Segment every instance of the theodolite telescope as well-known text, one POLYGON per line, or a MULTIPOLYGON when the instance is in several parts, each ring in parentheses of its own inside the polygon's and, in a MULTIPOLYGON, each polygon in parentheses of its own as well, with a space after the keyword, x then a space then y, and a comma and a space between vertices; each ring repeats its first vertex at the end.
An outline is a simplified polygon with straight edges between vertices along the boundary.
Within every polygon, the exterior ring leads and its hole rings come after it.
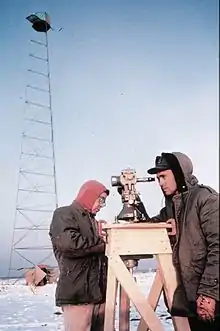
POLYGON ((155 181, 155 177, 143 177, 141 178, 136 176, 136 170, 128 168, 121 171, 121 176, 111 176, 111 185, 114 187, 118 187, 118 192, 121 196, 123 207, 120 213, 118 214, 117 218, 118 222, 123 221, 134 223, 132 222, 138 222, 146 220, 148 217, 144 206, 136 189, 136 184, 139 182, 150 182, 155 181))

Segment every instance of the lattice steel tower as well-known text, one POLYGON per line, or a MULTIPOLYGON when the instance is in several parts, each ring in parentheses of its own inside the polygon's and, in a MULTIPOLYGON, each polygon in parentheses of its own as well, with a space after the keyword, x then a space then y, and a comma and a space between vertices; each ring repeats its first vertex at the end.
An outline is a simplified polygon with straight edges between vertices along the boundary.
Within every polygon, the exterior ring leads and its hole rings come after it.
POLYGON ((54 144, 53 121, 51 99, 51 91, 50 70, 48 44, 48 32, 51 28, 50 21, 47 13, 43 12, 39 12, 26 18, 32 25, 34 31, 34 35, 30 42, 32 50, 29 55, 30 65, 28 71, 28 83, 26 87, 24 114, 24 127, 22 132, 17 198, 12 242, 9 266, 9 277, 15 277, 21 275, 21 270, 29 268, 42 263, 48 265, 52 266, 56 265, 52 252, 52 249, 48 234, 52 213, 57 206, 57 197, 56 174, 54 144))

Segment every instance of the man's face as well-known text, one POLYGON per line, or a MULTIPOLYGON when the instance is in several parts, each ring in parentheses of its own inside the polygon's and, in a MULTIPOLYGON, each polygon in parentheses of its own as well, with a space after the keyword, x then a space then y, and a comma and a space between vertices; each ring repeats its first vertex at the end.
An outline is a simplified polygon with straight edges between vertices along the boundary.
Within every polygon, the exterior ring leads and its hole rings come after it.
POLYGON ((92 212, 93 214, 97 214, 97 212, 99 212, 101 208, 105 207, 106 203, 107 194, 106 193, 102 193, 97 199, 94 204, 92 208, 92 212))
POLYGON ((162 171, 157 174, 157 178, 160 186, 166 196, 172 195, 176 193, 177 189, 177 185, 175 179, 175 178, 172 171, 170 170, 164 170, 166 171, 162 171))

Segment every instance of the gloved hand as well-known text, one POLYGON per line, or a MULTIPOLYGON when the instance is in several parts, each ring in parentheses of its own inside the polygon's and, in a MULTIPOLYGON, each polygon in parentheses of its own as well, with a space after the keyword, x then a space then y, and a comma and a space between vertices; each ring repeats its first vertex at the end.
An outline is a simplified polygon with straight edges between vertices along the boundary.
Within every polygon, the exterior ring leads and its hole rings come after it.
POLYGON ((103 220, 101 220, 97 222, 98 224, 98 229, 99 235, 104 241, 105 243, 106 241, 106 233, 102 228, 103 225, 107 224, 107 221, 103 220))
POLYGON ((171 236, 176 236, 176 223, 175 219, 171 218, 167 220, 166 223, 171 225, 172 226, 171 230, 168 231, 168 235, 171 236))
POLYGON ((200 295, 197 300, 197 313, 199 317, 203 320, 213 320, 215 317, 215 311, 216 301, 213 299, 209 297, 202 295, 200 295))

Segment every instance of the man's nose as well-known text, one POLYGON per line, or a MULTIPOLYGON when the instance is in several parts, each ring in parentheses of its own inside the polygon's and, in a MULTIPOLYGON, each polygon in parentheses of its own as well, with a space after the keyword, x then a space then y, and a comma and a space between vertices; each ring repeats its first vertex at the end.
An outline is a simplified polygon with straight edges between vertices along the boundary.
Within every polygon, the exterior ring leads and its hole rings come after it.
POLYGON ((160 179, 159 182, 160 187, 163 188, 164 184, 164 180, 162 179, 160 179))

